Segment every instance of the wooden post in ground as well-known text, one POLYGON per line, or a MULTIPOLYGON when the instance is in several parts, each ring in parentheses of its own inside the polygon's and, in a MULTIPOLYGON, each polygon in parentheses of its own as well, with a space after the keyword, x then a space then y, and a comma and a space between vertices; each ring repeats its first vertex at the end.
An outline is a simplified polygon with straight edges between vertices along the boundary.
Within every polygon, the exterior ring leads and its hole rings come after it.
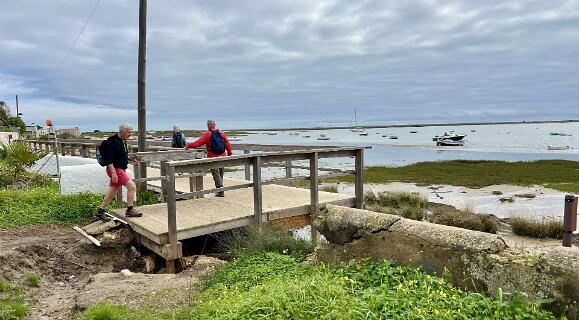
MULTIPOLYGON (((250 165, 245 165, 244 169, 245 171, 245 180, 250 181, 251 179, 251 170, 250 165)), ((249 154, 250 152, 250 150, 244 149, 244 154, 249 154)))
POLYGON ((364 205, 364 194, 363 185, 364 181, 363 174, 364 176, 364 171, 363 165, 364 161, 363 157, 364 153, 364 149, 362 148, 355 151, 355 207, 359 209, 363 209, 364 205))
POLYGON ((319 209, 319 203, 318 182, 319 184, 318 175, 318 153, 314 152, 310 158, 310 167, 309 171, 310 177, 310 208, 311 230, 312 243, 317 243, 319 239, 319 234, 317 230, 314 225, 315 218, 317 217, 319 209))
MULTIPOLYGON (((199 176, 196 176, 195 179, 195 189, 196 191, 200 191, 204 190, 204 179, 203 177, 205 172, 202 170, 196 170, 193 172, 199 174, 199 176)), ((202 198, 204 198, 204 195, 200 195, 196 197, 197 199, 202 198)))
POLYGON ((70 144, 70 151, 71 149, 70 155, 72 156, 76 156, 76 148, 75 146, 77 145, 73 144, 70 144))
POLYGON ((80 154, 82 158, 86 158, 88 157, 87 152, 87 146, 85 144, 81 144, 80 153, 80 154))
POLYGON ((65 149, 65 145, 62 143, 59 144, 61 151, 61 155, 64 156, 66 155, 65 149))
POLYGON ((117 199, 117 206, 118 208, 122 208, 124 207, 123 194, 122 186, 117 189, 116 201, 117 199))
POLYGON ((254 213, 255 223, 260 227, 262 223, 262 196, 261 173, 261 156, 255 156, 253 163, 253 186, 254 208, 254 213))
POLYGON ((571 247, 572 245, 573 232, 576 230, 577 222, 577 206, 578 198, 572 195, 566 195, 565 198, 564 216, 563 225, 563 241, 562 245, 566 247, 571 247))
MULTIPOLYGON (((146 19, 147 17, 147 0, 139 0, 139 36, 138 59, 138 84, 137 88, 138 90, 138 148, 141 153, 147 151, 146 134, 146 85, 145 81, 146 77, 146 47, 147 25, 146 19)), ((147 178, 147 168, 146 163, 142 163, 139 167, 140 171, 139 177, 143 178, 147 178)), ((147 183, 146 181, 140 183, 140 189, 146 189, 147 183)))
POLYGON ((177 252, 179 249, 177 237, 176 214, 176 202, 175 179, 175 168, 165 163, 161 167, 165 167, 164 171, 167 175, 166 188, 164 188, 164 195, 167 202, 168 214, 168 229, 169 243, 171 247, 171 255, 166 261, 167 269, 167 273, 175 273, 175 259, 173 258, 180 256, 180 252, 177 252))

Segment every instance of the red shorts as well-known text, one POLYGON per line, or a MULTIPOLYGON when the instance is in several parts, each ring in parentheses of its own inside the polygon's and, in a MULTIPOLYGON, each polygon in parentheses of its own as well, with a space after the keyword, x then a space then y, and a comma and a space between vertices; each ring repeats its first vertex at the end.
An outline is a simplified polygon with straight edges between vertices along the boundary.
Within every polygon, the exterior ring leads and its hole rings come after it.
POLYGON ((130 178, 125 171, 126 170, 116 168, 115 170, 118 178, 117 183, 114 183, 112 180, 111 173, 108 167, 107 166, 106 170, 108 177, 109 175, 110 181, 109 186, 112 187, 117 188, 122 187, 122 186, 127 184, 130 180, 130 178))

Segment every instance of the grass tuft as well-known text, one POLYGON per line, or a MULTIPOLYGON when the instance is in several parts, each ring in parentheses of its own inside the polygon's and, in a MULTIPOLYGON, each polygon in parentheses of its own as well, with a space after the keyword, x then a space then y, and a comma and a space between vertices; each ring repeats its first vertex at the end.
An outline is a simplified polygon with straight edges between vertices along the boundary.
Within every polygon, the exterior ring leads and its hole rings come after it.
POLYGON ((496 234, 499 227, 498 219, 493 216, 486 214, 475 214, 472 209, 468 208, 462 210, 458 210, 453 207, 444 205, 433 205, 431 209, 433 216, 429 217, 429 222, 445 225, 457 227, 472 230, 496 234))
POLYGON ((0 299, 0 319, 5 320, 18 320, 24 318, 28 312, 28 307, 24 303, 24 302, 19 299, 15 300, 9 299, 0 299))
POLYGON ((508 222, 512 228, 512 232, 517 235, 538 238, 547 238, 562 239, 564 230, 562 221, 554 219, 531 219, 520 217, 509 218, 508 222))
POLYGON ((301 239, 295 239, 288 231, 269 227, 264 227, 260 228, 255 226, 249 226, 241 229, 237 229, 225 232, 217 237, 217 240, 221 249, 226 252, 230 252, 234 256, 238 256, 250 254, 257 254, 265 252, 275 252, 281 254, 289 255, 299 260, 303 260, 309 254, 313 251, 313 246, 311 242, 301 239))
POLYGON ((365 202, 369 210, 391 214, 397 214, 405 218, 419 221, 424 219, 428 205, 428 200, 424 197, 417 193, 401 192, 393 192, 387 191, 376 194, 372 192, 370 192, 365 195, 365 202))
POLYGON ((39 287, 40 283, 40 279, 39 276, 33 273, 26 276, 26 278, 27 284, 32 287, 39 287))
POLYGON ((143 311, 134 310, 127 307, 123 306, 114 305, 109 302, 102 302, 93 306, 92 306, 79 316, 77 320, 143 320, 156 319, 156 318, 143 311))
POLYGON ((338 193, 338 186, 336 185, 324 185, 319 187, 319 191, 322 191, 334 193, 338 193))

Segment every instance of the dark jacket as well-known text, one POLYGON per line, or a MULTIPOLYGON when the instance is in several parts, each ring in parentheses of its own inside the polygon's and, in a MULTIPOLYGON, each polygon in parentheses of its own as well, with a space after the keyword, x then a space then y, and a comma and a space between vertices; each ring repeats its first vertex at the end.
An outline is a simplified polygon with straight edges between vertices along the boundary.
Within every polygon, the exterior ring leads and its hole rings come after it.
POLYGON ((116 169, 121 169, 126 170, 128 166, 128 154, 126 144, 117 134, 108 138, 105 143, 101 144, 101 148, 99 149, 105 165, 113 164, 116 169))

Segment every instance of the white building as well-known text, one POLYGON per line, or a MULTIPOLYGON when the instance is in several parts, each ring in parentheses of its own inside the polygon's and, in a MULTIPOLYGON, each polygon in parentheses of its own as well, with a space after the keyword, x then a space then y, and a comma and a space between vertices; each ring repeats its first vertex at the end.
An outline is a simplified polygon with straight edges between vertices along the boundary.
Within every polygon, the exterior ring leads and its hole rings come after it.
POLYGON ((81 135, 81 131, 79 127, 75 127, 73 128, 64 128, 58 129, 56 130, 57 134, 57 135, 68 134, 69 134, 74 137, 80 137, 81 135))

